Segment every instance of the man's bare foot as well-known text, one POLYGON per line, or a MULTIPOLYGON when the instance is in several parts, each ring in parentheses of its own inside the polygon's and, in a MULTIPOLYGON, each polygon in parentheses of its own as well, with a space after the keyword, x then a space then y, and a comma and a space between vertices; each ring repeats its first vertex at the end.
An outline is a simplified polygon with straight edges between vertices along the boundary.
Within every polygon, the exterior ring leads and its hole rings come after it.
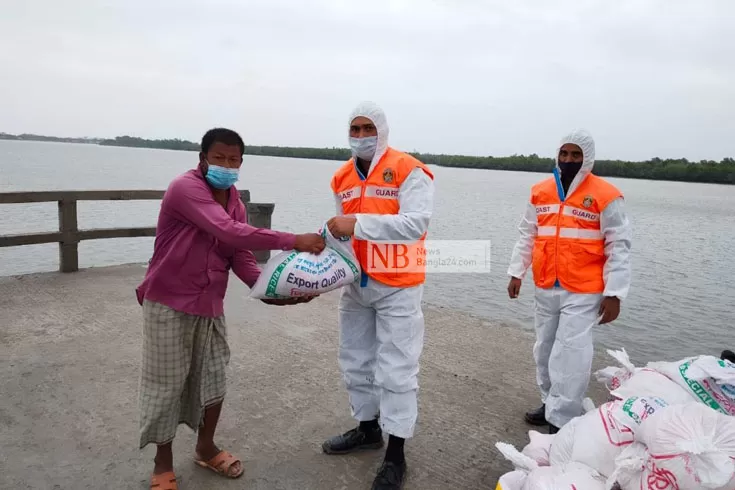
POLYGON ((154 466, 153 474, 158 475, 172 471, 173 471, 173 464, 160 464, 156 463, 154 466))
MULTIPOLYGON (((231 457, 217 462, 210 469, 229 477, 235 477, 240 475, 243 471, 242 462, 231 457)), ((213 458, 217 456, 222 452, 213 442, 207 443, 198 442, 196 449, 196 460, 205 463, 211 463, 213 458)))

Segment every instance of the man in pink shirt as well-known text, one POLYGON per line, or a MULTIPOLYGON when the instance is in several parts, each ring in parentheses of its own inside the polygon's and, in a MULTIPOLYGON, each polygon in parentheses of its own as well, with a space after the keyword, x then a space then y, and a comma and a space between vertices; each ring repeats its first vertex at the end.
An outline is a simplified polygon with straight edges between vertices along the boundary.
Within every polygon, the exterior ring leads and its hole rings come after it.
MULTIPOLYGON (((319 254, 325 247, 324 238, 315 233, 297 235, 253 227, 247 224, 246 210, 235 187, 244 152, 244 144, 238 133, 218 127, 206 133, 202 140, 198 168, 187 171, 172 181, 162 200, 153 252, 144 280, 136 290, 138 302, 143 306, 144 332, 139 405, 140 411, 140 449, 151 443, 158 445, 150 489, 161 490, 177 490, 177 485, 173 467, 172 443, 178 424, 183 423, 198 433, 195 463, 228 477, 237 478, 244 472, 241 461, 215 445, 214 435, 226 390, 225 370, 230 354, 227 342, 223 302, 231 269, 249 287, 253 286, 261 272, 251 250, 294 250, 319 254)), ((287 300, 262 300, 270 304, 285 305, 308 301, 312 298, 287 300)))

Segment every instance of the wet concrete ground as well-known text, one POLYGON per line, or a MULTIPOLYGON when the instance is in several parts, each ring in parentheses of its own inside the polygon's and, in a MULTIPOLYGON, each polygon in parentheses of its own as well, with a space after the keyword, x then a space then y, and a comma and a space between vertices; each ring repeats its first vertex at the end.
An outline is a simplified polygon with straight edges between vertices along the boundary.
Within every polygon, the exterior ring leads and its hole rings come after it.
MULTIPOLYGON (((155 448, 137 449, 137 390, 141 342, 141 311, 133 292, 146 270, 140 264, 87 270, 70 274, 51 273, 0 279, 0 489, 147 489, 155 448)), ((337 365, 337 292, 296 307, 272 307, 247 298, 248 289, 233 276, 225 305, 232 356, 228 374, 228 392, 216 442, 243 460, 246 475, 237 480, 226 480, 193 464, 194 433, 181 425, 174 446, 179 489, 368 489, 382 458, 382 451, 346 456, 326 456, 319 447, 325 438, 354 427, 337 365)), ((522 421, 523 412, 539 404, 531 352, 533 339, 527 333, 458 312, 426 305, 426 343, 420 373, 420 413, 416 437, 405 444, 409 469, 405 489, 494 489, 499 476, 512 468, 494 448, 495 441, 513 442, 520 449, 527 441, 528 427, 522 421)), ((593 379, 591 395, 597 403, 605 394, 593 379)))

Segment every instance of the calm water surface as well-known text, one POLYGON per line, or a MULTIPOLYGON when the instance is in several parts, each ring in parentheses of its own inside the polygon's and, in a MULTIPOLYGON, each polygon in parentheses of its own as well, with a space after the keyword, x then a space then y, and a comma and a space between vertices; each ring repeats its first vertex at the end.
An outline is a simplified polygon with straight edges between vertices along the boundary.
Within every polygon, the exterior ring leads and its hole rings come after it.
MULTIPOLYGON (((735 264, 731 254, 735 237, 735 187, 730 186, 619 179, 610 179, 625 195, 633 227, 633 285, 619 319, 611 325, 597 328, 598 338, 605 347, 625 347, 637 363, 653 359, 673 359, 702 353, 718 353, 724 347, 735 348, 735 264)), ((429 237, 434 240, 492 240, 492 271, 488 274, 435 274, 428 277, 425 298, 429 303, 458 309, 521 328, 532 329, 533 288, 529 276, 518 300, 510 302, 506 294, 508 260, 517 236, 517 226, 532 185, 545 175, 534 173, 432 167, 436 177, 436 203, 429 237)), ((0 192, 81 189, 165 189, 171 179, 197 164, 196 153, 55 143, 0 141, 0 192)), ((275 202, 274 229, 295 232, 315 231, 335 213, 329 182, 340 162, 246 156, 239 187, 250 189, 253 202, 275 202)), ((83 202, 79 204, 79 228, 155 226, 159 203, 155 201, 133 202, 83 202)), ((148 261, 152 251, 153 238, 95 240, 79 244, 81 267, 148 261)), ((58 228, 56 203, 0 205, 0 235, 52 231, 58 228)), ((0 276, 57 270, 58 246, 50 244, 0 249, 0 276)), ((462 335, 461 325, 446 325, 462 335)))

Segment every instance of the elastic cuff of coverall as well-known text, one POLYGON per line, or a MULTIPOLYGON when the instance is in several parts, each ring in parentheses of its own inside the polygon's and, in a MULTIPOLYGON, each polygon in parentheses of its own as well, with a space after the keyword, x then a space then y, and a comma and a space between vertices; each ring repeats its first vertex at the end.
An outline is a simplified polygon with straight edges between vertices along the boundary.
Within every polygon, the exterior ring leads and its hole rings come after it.
POLYGON ((621 302, 625 300, 627 296, 627 292, 615 291, 604 291, 602 294, 603 297, 617 297, 621 302))
POLYGON ((526 272, 519 272, 516 270, 510 270, 510 269, 507 271, 507 275, 512 278, 517 278, 522 280, 525 278, 526 272))
POLYGON ((353 407, 351 411, 353 418, 359 422, 365 422, 377 419, 379 418, 379 401, 374 404, 365 404, 361 406, 356 410, 353 407))
POLYGON ((350 215, 355 217, 356 221, 353 234, 353 239, 366 240, 368 239, 364 236, 364 232, 362 228, 361 221, 362 213, 358 213, 350 215))
POLYGON ((380 422, 382 431, 390 435, 400 438, 405 439, 410 439, 414 436, 415 430, 415 424, 407 428, 405 425, 399 425, 392 423, 388 422, 386 423, 382 418, 380 422))

